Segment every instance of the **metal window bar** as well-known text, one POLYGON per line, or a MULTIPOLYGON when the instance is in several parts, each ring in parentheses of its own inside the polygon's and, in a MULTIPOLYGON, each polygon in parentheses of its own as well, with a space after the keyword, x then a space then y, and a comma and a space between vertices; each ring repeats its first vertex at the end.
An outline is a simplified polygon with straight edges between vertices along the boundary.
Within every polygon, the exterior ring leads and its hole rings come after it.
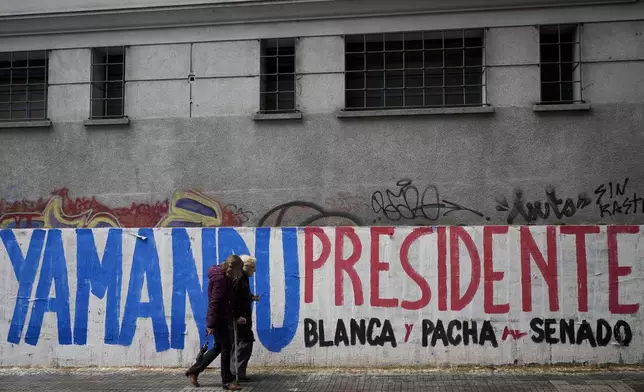
POLYGON ((265 39, 261 41, 260 64, 260 113, 291 113, 297 111, 296 104, 296 65, 295 61, 296 51, 296 38, 278 38, 276 39, 265 39), (283 88, 282 84, 289 85, 283 88))
POLYGON ((463 30, 454 30, 396 33, 352 35, 345 37, 345 54, 346 58, 345 77, 345 109, 350 110, 416 108, 423 107, 466 106, 481 106, 485 104, 483 99, 485 87, 484 72, 485 37, 483 29, 463 30), (446 46, 445 32, 452 34, 459 32, 460 44, 446 46), (430 66, 426 62, 428 54, 441 54, 440 66, 430 66), (446 56, 447 52, 460 53, 460 64, 448 64, 446 56), (390 66, 388 60, 389 54, 400 54, 400 66, 390 66), (408 63, 407 56, 414 53, 420 53, 420 66, 408 63), (458 88, 461 102, 448 102, 448 92, 453 93, 458 88), (441 84, 426 85, 428 78, 441 76, 441 84), (467 54, 478 54, 477 65, 467 65, 472 58, 467 54), (435 47, 426 47, 427 41, 433 38, 441 45, 435 47), (455 83, 449 75, 458 75, 453 70, 460 71, 460 83, 455 83), (410 86, 411 79, 423 78, 419 86, 410 86), (466 41, 470 38, 478 39, 480 44, 476 45, 466 41), (440 97, 440 103, 427 101, 432 97, 440 97), (362 57, 362 69, 356 69, 358 63, 350 60, 358 61, 362 57), (478 84, 468 80, 471 76, 476 76, 478 84), (382 54, 382 58, 373 64, 377 54, 382 54), (356 44, 360 45, 360 51, 349 47, 356 44), (402 80, 398 86, 393 85, 397 78, 402 80), (415 49, 410 48, 412 42, 416 42, 415 49), (420 93, 421 99, 411 99, 420 93), (469 95, 477 97, 470 101, 469 95), (361 87, 352 87, 357 83, 361 87), (469 38, 466 33, 473 33, 469 38), (374 83, 377 87, 369 86, 374 83), (420 41, 419 48, 416 41, 420 41), (400 39, 388 39, 392 37, 400 39))
POLYGON ((110 47, 94 48, 92 52, 91 79, 90 118, 97 119, 124 118, 125 114, 125 77, 126 47, 122 46, 110 47), (100 57, 102 61, 95 61, 100 57))
POLYGON ((0 53, 0 121, 14 121, 18 120, 25 121, 47 119, 48 65, 48 51, 23 51, 21 52, 10 52, 0 53), (33 99, 33 95, 39 95, 42 99, 33 99))
POLYGON ((539 26, 540 34, 539 59, 540 70, 541 104, 583 103, 581 83, 581 24, 559 24, 557 25, 547 25, 539 26), (572 36, 571 40, 562 39, 562 29, 566 29, 572 36), (553 35, 547 31, 556 28, 556 41, 552 42, 547 37, 553 35), (557 53, 557 61, 548 61, 547 57, 552 55, 557 53), (551 96, 553 90, 548 87, 556 85, 556 97, 551 96), (556 78, 551 74, 553 69, 557 69, 556 78), (566 92, 570 93, 570 99, 565 99, 566 92), (564 78, 564 73, 569 74, 569 78, 564 78), (563 60, 564 56, 571 59, 567 61, 563 60), (571 53, 564 50, 567 46, 571 53))

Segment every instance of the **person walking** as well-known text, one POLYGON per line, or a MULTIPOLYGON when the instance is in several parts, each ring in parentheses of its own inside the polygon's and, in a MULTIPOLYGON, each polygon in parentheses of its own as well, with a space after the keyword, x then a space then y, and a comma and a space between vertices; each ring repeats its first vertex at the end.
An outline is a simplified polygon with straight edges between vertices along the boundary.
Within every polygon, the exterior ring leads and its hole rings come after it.
POLYGON ((217 356, 221 354, 221 376, 223 388, 229 390, 241 390, 240 386, 236 384, 230 367, 232 339, 234 295, 232 283, 238 280, 243 274, 243 262, 238 255, 230 255, 223 264, 212 266, 208 271, 208 298, 207 321, 207 335, 214 335, 215 343, 212 349, 208 350, 201 358, 201 360, 192 365, 185 374, 195 387, 199 387, 198 378, 199 374, 204 371, 217 356))
POLYGON ((252 302, 259 300, 258 296, 252 294, 249 278, 255 273, 256 265, 256 259, 248 255, 243 255, 239 257, 243 260, 243 273, 237 280, 233 282, 233 288, 235 301, 234 306, 234 319, 246 321, 236 325, 237 331, 236 335, 237 339, 236 352, 233 353, 231 367, 233 374, 237 376, 240 381, 247 381, 251 380, 247 376, 247 368, 252 352, 253 346, 255 339, 252 328, 252 302))

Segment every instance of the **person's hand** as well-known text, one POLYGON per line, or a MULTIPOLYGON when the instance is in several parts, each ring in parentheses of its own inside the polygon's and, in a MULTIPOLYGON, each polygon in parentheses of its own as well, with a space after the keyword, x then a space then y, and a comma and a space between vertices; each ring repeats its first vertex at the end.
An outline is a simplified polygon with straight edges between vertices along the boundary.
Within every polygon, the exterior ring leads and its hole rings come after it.
POLYGON ((214 335, 214 329, 210 328, 207 328, 206 331, 206 333, 207 331, 206 336, 213 335, 214 335))
POLYGON ((255 295, 254 295, 251 297, 252 301, 259 301, 260 297, 261 296, 255 295))
POLYGON ((246 324, 247 321, 246 320, 244 317, 240 317, 236 320, 238 324, 242 324, 242 325, 246 324))

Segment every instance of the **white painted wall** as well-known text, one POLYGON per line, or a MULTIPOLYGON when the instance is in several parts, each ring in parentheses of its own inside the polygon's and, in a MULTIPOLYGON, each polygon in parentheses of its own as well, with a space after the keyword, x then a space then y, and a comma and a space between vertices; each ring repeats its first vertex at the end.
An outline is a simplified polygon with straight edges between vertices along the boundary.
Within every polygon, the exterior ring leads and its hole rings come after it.
POLYGON ((603 363, 611 362, 638 363, 644 354, 641 309, 644 249, 643 226, 573 226, 490 227, 427 227, 317 228, 159 229, 142 231, 114 229, 115 242, 106 247, 108 231, 103 229, 80 232, 71 229, 42 231, 18 230, 0 232, 0 366, 157 366, 188 367, 199 348, 199 334, 189 302, 185 318, 172 318, 173 307, 180 303, 180 279, 188 279, 193 266, 201 277, 202 264, 215 261, 217 252, 222 260, 235 248, 237 253, 246 252, 245 246, 258 258, 256 281, 258 295, 267 286, 259 281, 270 276, 270 287, 253 322, 260 335, 252 359, 252 365, 407 365, 541 363, 576 362, 603 363), (80 237, 95 241, 98 256, 105 260, 106 251, 122 256, 123 273, 118 322, 122 337, 129 324, 124 314, 128 297, 138 291, 131 289, 134 263, 148 263, 151 271, 158 268, 159 278, 147 274, 141 293, 142 303, 154 299, 155 291, 147 288, 160 283, 162 294, 155 307, 162 316, 155 336, 150 318, 139 318, 131 344, 105 344, 106 300, 89 295, 87 344, 75 344, 81 335, 76 316, 78 266, 91 260, 87 245, 78 246, 80 237), (323 320, 326 340, 333 340, 337 319, 343 319, 348 329, 352 318, 390 320, 397 346, 350 345, 305 347, 305 319, 323 320), (624 347, 614 335, 605 346, 592 347, 586 339, 582 344, 534 342, 533 319, 553 319, 558 340, 560 319, 573 320, 577 329, 586 320, 595 332, 598 320, 630 327, 633 339, 624 347), (499 347, 490 344, 444 345, 440 337, 433 347, 431 334, 425 348, 422 337, 423 320, 442 321, 446 329, 450 320, 477 322, 479 335, 484 322, 489 321, 499 347), (34 334, 39 304, 47 300, 36 293, 46 291, 51 270, 62 288, 68 283, 69 297, 51 288, 49 297, 60 296, 62 313, 70 312, 69 333, 58 334, 68 328, 51 312, 45 312, 40 334, 34 334), (340 256, 349 259, 353 256, 364 303, 358 305, 349 274, 344 272, 342 285, 336 286, 340 256), (455 309, 455 293, 465 295, 475 270, 480 272, 462 309, 455 309), (431 295, 418 303, 415 310, 402 308, 424 297, 416 282, 427 282, 431 295), (21 317, 15 311, 16 304, 25 306, 24 328, 18 328, 21 317), (396 298, 394 307, 378 305, 378 298, 396 298), (585 230, 594 234, 581 235, 564 234, 562 230, 585 230), (343 287, 343 304, 336 305, 337 287, 343 287), (508 309, 494 313, 490 300, 496 305, 507 304, 508 309), (507 328, 528 334, 514 337, 503 332, 507 328), (345 231, 343 249, 337 249, 341 229, 345 231), (185 331, 171 328, 178 321, 187 323, 185 331), (167 348, 169 341, 176 347, 179 341, 185 344, 184 349, 167 348), (587 311, 579 295, 587 290, 587 311), (325 251, 328 257, 323 264, 316 262, 325 251), (376 275, 381 283, 378 291, 373 284, 376 275), (455 281, 460 281, 460 291, 453 291, 455 281), (33 276, 33 288, 24 285, 33 276), (453 256, 460 273, 451 266, 453 256), (179 246, 183 238, 191 247, 179 246), (23 286, 20 291, 15 266, 23 286), (527 296, 527 287, 531 288, 531 302, 527 296), (190 261, 179 270, 182 260, 190 261), (63 245, 56 245, 59 234, 63 245), (59 265, 49 271, 47 265, 59 265), (292 328, 294 336, 284 332, 292 328), (409 264, 404 262, 407 249, 409 264), (159 332, 167 329, 171 336, 159 332))

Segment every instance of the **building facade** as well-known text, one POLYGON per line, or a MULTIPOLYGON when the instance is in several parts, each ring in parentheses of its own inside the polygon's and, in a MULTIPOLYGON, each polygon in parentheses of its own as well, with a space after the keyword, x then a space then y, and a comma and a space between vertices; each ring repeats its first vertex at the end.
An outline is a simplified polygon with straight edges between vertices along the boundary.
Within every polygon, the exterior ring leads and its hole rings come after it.
POLYGON ((520 0, 345 1, 337 0, 246 1, 141 0, 135 5, 128 1, 27 0, 0 7, 0 227, 121 227, 312 225, 363 225, 614 224, 641 223, 644 216, 644 169, 640 166, 644 143, 644 4, 640 1, 520 0))

